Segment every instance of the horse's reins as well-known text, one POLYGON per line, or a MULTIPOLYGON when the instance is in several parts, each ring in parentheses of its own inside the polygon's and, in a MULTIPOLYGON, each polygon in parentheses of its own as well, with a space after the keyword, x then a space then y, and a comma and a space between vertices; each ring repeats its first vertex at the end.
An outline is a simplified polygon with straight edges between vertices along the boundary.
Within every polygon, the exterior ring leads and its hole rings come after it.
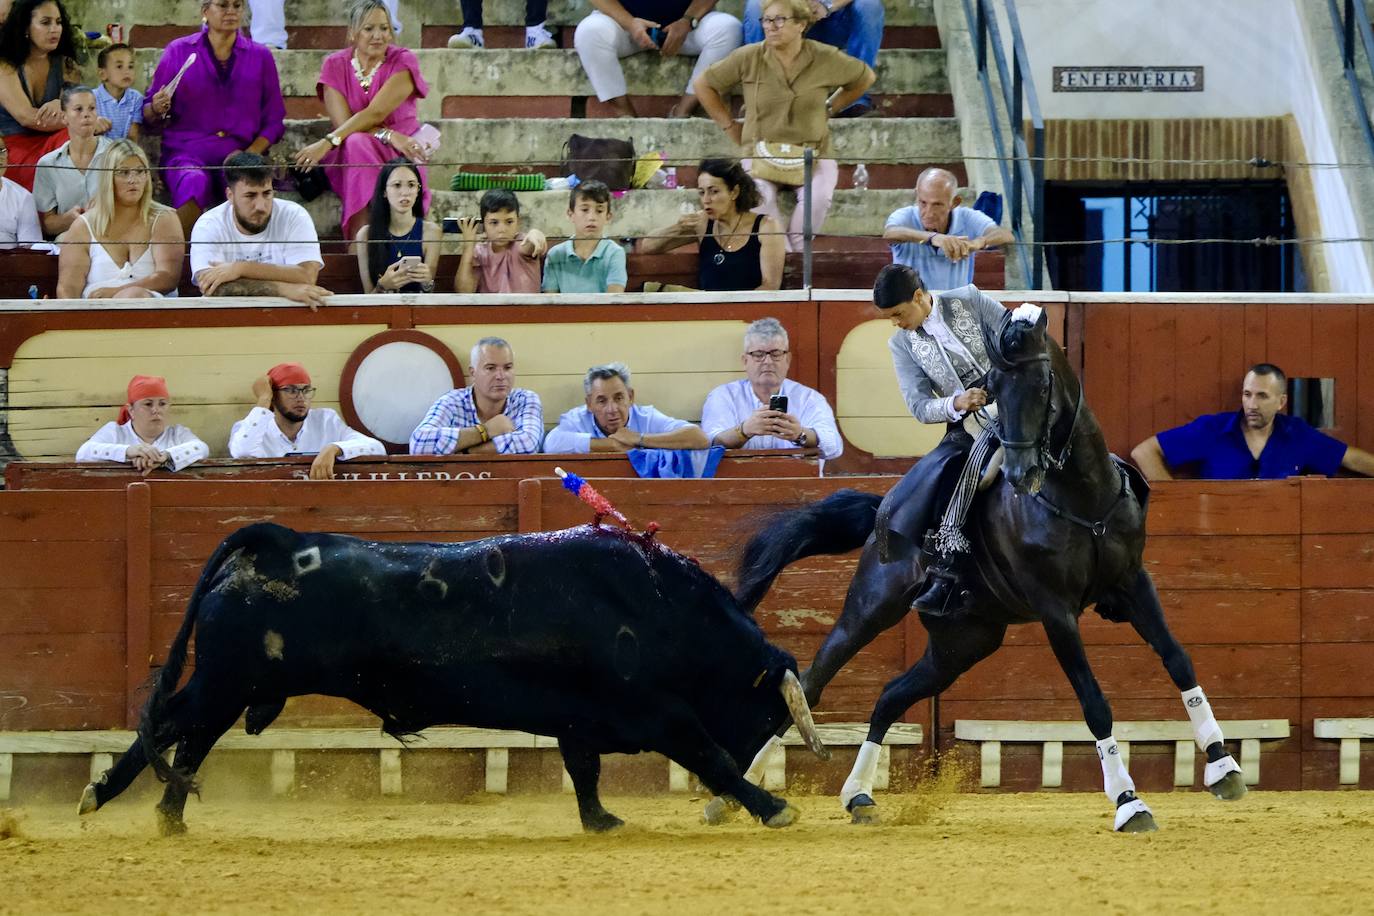
MULTIPOLYGON (((1071 454, 1074 434, 1084 402, 1084 386, 1080 383, 1070 426, 1060 453, 1056 458, 1053 454, 1050 436, 1056 419, 1053 401, 1056 374, 1051 367, 1049 385, 1047 389, 1045 418, 1035 439, 1015 441, 1002 437, 1002 418, 1000 414, 996 422, 998 435, 1004 447, 1016 449, 1035 448, 1044 467, 1050 470, 1061 471, 1071 454)), ((1058 506, 1038 489, 1032 496, 1058 517, 1089 530, 1096 537, 1104 537, 1109 522, 1121 504, 1128 488, 1123 477, 1117 496, 1100 521, 1091 521, 1058 506)), ((1050 362, 1049 354, 1042 354, 1015 361, 1008 360, 999 348, 989 348, 992 358, 1001 368, 1014 369, 1031 362, 1050 362)))

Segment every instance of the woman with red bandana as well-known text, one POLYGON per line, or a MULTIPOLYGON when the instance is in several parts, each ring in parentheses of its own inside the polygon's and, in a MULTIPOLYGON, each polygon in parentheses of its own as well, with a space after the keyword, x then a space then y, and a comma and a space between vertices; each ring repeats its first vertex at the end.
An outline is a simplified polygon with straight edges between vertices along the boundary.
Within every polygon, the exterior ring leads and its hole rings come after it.
POLYGON ((76 457, 77 462, 111 461, 130 464, 144 476, 157 469, 180 470, 209 455, 208 446, 184 426, 170 424, 168 420, 171 402, 165 379, 161 377, 137 375, 128 384, 126 401, 116 421, 107 423, 78 450, 76 457))

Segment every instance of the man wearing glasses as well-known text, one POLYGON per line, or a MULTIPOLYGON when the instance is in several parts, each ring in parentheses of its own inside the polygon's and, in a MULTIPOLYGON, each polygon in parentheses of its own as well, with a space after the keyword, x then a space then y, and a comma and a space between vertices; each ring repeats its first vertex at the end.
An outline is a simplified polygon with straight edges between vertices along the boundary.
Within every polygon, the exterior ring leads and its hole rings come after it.
POLYGON ((229 451, 232 458, 274 458, 292 454, 317 454, 308 474, 311 480, 333 479, 335 460, 348 460, 365 455, 385 455, 382 442, 350 429, 334 410, 327 408, 311 409, 311 400, 316 390, 303 366, 296 363, 281 363, 253 382, 253 390, 257 403, 244 419, 233 424, 229 441, 229 451))
POLYGON ((824 459, 836 458, 843 452, 843 445, 832 410, 819 392, 786 378, 790 363, 789 340, 785 328, 775 318, 763 318, 751 323, 745 331, 742 361, 746 377, 717 387, 707 396, 702 413, 702 427, 712 444, 733 448, 768 449, 819 448, 824 459), (785 404, 774 399, 779 397, 785 399, 785 404))

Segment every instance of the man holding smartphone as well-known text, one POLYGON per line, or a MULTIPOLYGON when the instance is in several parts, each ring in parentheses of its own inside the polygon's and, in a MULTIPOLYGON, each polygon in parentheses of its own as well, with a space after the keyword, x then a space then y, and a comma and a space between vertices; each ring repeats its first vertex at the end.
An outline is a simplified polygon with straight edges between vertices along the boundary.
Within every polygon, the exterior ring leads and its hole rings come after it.
POLYGON ((745 332, 742 362, 746 377, 717 387, 708 396, 703 407, 702 426, 712 443, 730 448, 772 449, 819 448, 823 458, 836 458, 843 452, 843 445, 832 410, 819 392, 786 378, 790 363, 789 339, 785 328, 775 318, 762 318, 750 324, 745 332))

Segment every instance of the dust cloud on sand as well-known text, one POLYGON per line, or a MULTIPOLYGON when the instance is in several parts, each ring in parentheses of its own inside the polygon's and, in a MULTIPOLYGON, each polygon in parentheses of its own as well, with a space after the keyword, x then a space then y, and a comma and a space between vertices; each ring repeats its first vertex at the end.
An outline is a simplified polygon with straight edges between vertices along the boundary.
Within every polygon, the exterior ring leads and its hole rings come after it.
POLYGON ((973 794, 956 792, 958 775, 941 775, 920 793, 879 796, 886 824, 854 828, 834 797, 789 796, 803 813, 795 827, 773 832, 742 817, 715 829, 699 824, 701 803, 684 796, 608 797, 606 806, 629 822, 626 829, 610 836, 583 836, 570 796, 477 797, 470 803, 271 801, 234 803, 190 801, 187 837, 159 839, 149 803, 111 804, 93 816, 78 820, 74 803, 28 806, 13 813, 23 830, 0 832, 0 913, 263 913, 653 913, 743 913, 834 914, 862 906, 863 914, 998 911, 1021 913, 1232 913, 1368 911, 1374 888, 1374 792, 1252 792, 1242 803, 1224 804, 1199 791, 1147 795, 1162 829, 1151 835, 1115 836, 1109 806, 1100 793, 973 794))

